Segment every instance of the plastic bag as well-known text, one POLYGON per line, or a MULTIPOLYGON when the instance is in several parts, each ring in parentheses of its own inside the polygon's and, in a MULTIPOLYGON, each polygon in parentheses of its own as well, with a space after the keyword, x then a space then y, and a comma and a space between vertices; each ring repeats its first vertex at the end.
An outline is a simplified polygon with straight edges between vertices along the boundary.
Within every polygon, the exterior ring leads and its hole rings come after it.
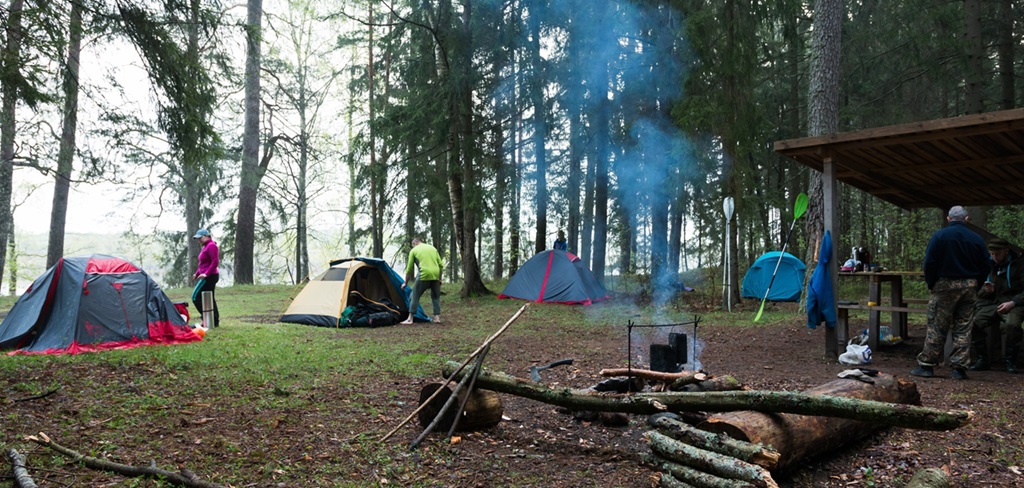
MULTIPOLYGON (((888 326, 880 326, 879 331, 879 345, 890 346, 899 344, 903 342, 902 338, 898 336, 894 336, 890 327, 888 326)), ((869 338, 869 331, 865 328, 857 337, 851 340, 854 344, 868 344, 869 338)))
POLYGON ((846 365, 861 365, 871 363, 872 352, 869 346, 855 343, 852 340, 847 346, 846 351, 839 356, 839 362, 846 365))

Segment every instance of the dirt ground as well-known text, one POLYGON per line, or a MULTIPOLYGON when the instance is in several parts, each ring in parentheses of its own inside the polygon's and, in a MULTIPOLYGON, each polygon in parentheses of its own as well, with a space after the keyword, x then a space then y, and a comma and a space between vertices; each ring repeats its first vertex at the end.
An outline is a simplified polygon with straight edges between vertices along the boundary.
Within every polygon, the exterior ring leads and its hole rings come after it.
MULTIPOLYGON (((907 341, 876 352, 870 367, 916 382, 924 406, 946 409, 963 409, 975 412, 973 424, 947 433, 889 428, 879 429, 859 441, 804 463, 802 467, 775 478, 782 487, 904 486, 917 471, 931 467, 948 469, 956 487, 1024 486, 1024 436, 1021 432, 1024 375, 1010 375, 1004 371, 972 372, 968 381, 951 380, 948 367, 936 367, 937 377, 923 380, 909 375, 923 341, 924 326, 911 324, 907 341)), ((449 473, 468 473, 454 485, 469 486, 655 486, 656 472, 640 460, 650 450, 641 435, 646 431, 645 418, 634 417, 628 427, 604 427, 597 423, 577 422, 548 405, 506 395, 502 397, 509 420, 490 430, 465 436, 461 445, 450 448, 458 468, 449 473), (478 479, 479 471, 498 458, 504 468, 487 479, 478 479), (544 482, 525 481, 531 474, 544 482), (515 478, 503 478, 502 473, 515 473, 515 478)), ((833 381, 839 372, 850 367, 824 357, 824 330, 809 331, 800 320, 790 323, 748 328, 724 327, 702 321, 697 334, 705 344, 701 358, 705 371, 717 375, 730 374, 753 389, 800 391, 833 381)), ((594 373, 609 365, 622 364, 624 335, 617 333, 565 337, 565 341, 532 341, 530 334, 513 334, 494 349, 488 362, 491 368, 504 370, 526 377, 526 357, 542 363, 566 357, 569 350, 581 357, 572 366, 546 371, 543 380, 551 386, 585 387, 600 380, 594 373)), ((854 319, 851 328, 864 322, 854 319)))
MULTIPOLYGON (((95 369, 72 363, 82 384, 64 386, 64 391, 39 400, 17 401, 21 381, 42 381, 51 370, 27 372, 25 377, 0 378, 0 429, 5 443, 23 445, 19 436, 40 431, 76 432, 68 443, 128 464, 147 464, 151 459, 163 467, 190 467, 211 481, 232 480, 233 487, 340 486, 523 487, 656 487, 658 472, 642 460, 651 451, 644 438, 647 418, 635 415, 626 427, 607 427, 595 422, 579 421, 550 405, 502 394, 506 420, 489 430, 463 434, 457 444, 446 444, 441 435, 431 435, 417 451, 407 445, 420 431, 419 425, 404 428, 384 445, 374 441, 416 408, 419 389, 430 381, 360 373, 358 388, 345 381, 323 382, 300 394, 332 409, 298 407, 269 410, 215 394, 219 385, 204 385, 204 390, 177 392, 195 399, 168 413, 159 423, 136 425, 119 422, 121 405, 106 405, 103 398, 74 397, 66 391, 89 391, 90 385, 121 381, 126 389, 134 388, 126 372, 140 366, 109 363, 95 369), (73 420, 85 411, 101 421, 82 424, 73 420)), ((1024 486, 1024 437, 1021 433, 1024 376, 998 371, 971 373, 968 381, 951 381, 948 368, 940 367, 936 379, 919 379, 907 375, 922 344, 923 326, 912 324, 908 342, 875 352, 871 367, 915 381, 925 407, 974 410, 975 422, 950 433, 883 428, 854 443, 806 462, 798 470, 775 477, 782 487, 903 486, 917 470, 946 466, 958 487, 1024 486)), ((809 332, 796 312, 784 323, 753 327, 722 326, 703 320, 697 333, 704 346, 700 359, 707 373, 732 376, 754 389, 800 391, 832 381, 846 367, 824 357, 824 331, 809 332)), ((487 357, 486 367, 527 378, 529 366, 569 357, 575 364, 543 372, 544 384, 580 388, 599 382, 598 371, 625 363, 625 327, 598 327, 585 323, 561 327, 524 319, 498 340, 487 357)), ((338 340, 396 341, 408 336, 435 338, 430 352, 461 360, 465 345, 452 345, 439 330, 463 326, 459 312, 453 309, 442 326, 421 324, 355 331, 338 340)), ((66 466, 61 469, 77 473, 71 482, 66 476, 40 486, 166 486, 149 482, 140 483, 66 466)), ((40 462, 47 454, 38 448, 31 452, 31 461, 40 462)), ((160 375, 159 364, 142 364, 160 375)), ((252 320, 272 322, 273 317, 252 320)))

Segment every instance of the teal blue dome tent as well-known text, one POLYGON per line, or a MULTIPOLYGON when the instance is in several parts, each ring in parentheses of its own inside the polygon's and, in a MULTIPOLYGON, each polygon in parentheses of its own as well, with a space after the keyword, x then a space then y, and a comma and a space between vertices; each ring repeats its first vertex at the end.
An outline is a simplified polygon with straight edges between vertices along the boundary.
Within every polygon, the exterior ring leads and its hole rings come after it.
POLYGON ((762 299, 771 282, 771 288, 767 300, 779 302, 794 302, 799 301, 802 290, 806 267, 801 260, 790 254, 777 251, 772 251, 762 255, 753 263, 744 276, 741 289, 741 297, 762 299), (778 271, 772 284, 772 275, 778 264, 778 271), (780 254, 783 259, 779 263, 780 254))

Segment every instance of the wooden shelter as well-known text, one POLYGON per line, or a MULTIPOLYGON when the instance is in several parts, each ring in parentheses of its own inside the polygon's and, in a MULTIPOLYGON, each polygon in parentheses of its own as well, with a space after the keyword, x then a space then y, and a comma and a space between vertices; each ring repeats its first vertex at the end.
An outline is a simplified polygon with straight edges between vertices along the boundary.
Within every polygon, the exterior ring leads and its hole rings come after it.
MULTIPOLYGON (((835 182, 840 181, 905 209, 937 207, 944 210, 954 205, 983 206, 1024 204, 1024 109, 1014 109, 803 138, 779 141, 774 144, 775 151, 823 173, 823 194, 825 209, 825 227, 837 242, 839 238, 833 226, 839 216, 835 182)), ((832 259, 834 287, 836 287, 837 259, 832 259)), ((835 353, 834 344, 828 352, 835 353)))

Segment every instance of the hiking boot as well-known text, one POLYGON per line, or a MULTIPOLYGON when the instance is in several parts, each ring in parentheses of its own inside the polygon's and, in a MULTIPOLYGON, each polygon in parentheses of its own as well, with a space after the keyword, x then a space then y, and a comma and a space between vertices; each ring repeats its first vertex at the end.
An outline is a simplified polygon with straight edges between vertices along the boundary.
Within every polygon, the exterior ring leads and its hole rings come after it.
POLYGON ((967 380, 968 378, 966 371, 962 368, 954 368, 951 372, 951 378, 957 380, 967 380))
POLYGON ((911 375, 922 377, 933 377, 934 375, 933 366, 926 366, 922 365, 910 371, 911 375))
POLYGON ((1008 359, 1006 362, 1006 371, 1011 374, 1017 374, 1018 370, 1016 366, 1015 361, 1008 359))
POLYGON ((971 371, 986 371, 990 370, 990 365, 986 357, 982 357, 967 369, 971 371))
POLYGON ((433 322, 438 324, 442 323, 440 315, 434 315, 433 318, 433 322))

